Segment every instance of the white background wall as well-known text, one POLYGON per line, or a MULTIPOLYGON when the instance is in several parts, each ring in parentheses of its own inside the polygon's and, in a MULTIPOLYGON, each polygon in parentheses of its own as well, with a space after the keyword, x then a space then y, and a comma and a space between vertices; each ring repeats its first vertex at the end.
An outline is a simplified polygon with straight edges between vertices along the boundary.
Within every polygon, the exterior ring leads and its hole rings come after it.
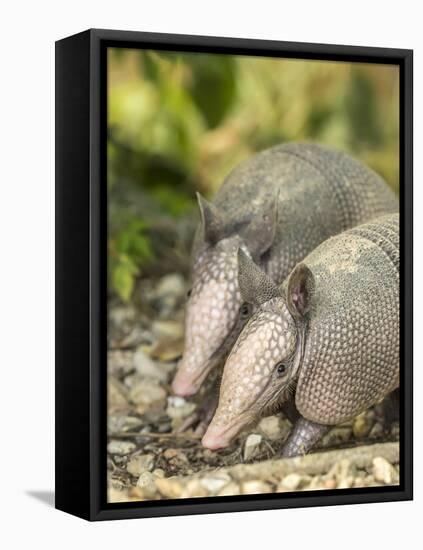
POLYGON ((423 93, 422 72, 422 28, 418 1, 355 1, 346 2, 321 0, 285 2, 281 0, 207 2, 182 0, 145 2, 97 0, 58 2, 16 1, 1 3, 0 86, 0 252, 0 517, 2 548, 22 547, 71 549, 95 547, 100 549, 153 548, 289 548, 398 549, 404 539, 410 541, 410 548, 418 548, 422 540, 422 434, 423 414, 420 333, 419 315, 423 311, 420 287, 422 260, 418 245, 423 240, 421 165, 423 93), (59 512, 28 493, 36 491, 47 492, 53 490, 54 288, 54 41, 90 27, 186 33, 316 42, 415 48, 415 154, 416 329, 415 378, 415 502, 155 519, 90 524, 59 512))

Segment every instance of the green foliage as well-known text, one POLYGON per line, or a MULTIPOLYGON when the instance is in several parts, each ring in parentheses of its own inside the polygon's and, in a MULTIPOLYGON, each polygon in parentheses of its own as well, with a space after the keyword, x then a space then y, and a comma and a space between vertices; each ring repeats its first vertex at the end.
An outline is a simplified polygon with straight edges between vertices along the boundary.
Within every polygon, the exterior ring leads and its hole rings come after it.
POLYGON ((133 219, 121 230, 117 234, 114 239, 110 240, 109 247, 109 257, 111 261, 112 279, 112 283, 114 288, 123 301, 128 301, 131 296, 134 287, 135 277, 140 273, 139 266, 148 264, 154 259, 154 255, 151 246, 149 238, 145 232, 147 227, 145 223, 138 219, 133 219))
POLYGON ((371 81, 361 72, 354 70, 350 82, 350 86, 345 98, 345 110, 351 130, 351 135, 352 145, 355 149, 374 146, 381 142, 383 138, 380 125, 381 123, 375 91, 371 81))
POLYGON ((190 87, 189 87, 192 99, 201 112, 209 127, 214 128, 222 121, 232 105, 235 99, 236 87, 236 65, 233 57, 214 55, 195 55, 190 58, 189 63, 192 78, 190 87))
POLYGON ((136 278, 162 261, 161 255, 151 253, 171 244, 151 242, 158 223, 177 233, 187 224, 194 222, 192 215, 196 190, 212 196, 233 167, 259 150, 285 141, 314 140, 346 150, 379 172, 394 189, 398 188, 399 71, 395 66, 340 63, 157 51, 109 50, 108 124, 109 128, 108 157, 110 280, 114 289, 123 300, 130 299, 136 278))

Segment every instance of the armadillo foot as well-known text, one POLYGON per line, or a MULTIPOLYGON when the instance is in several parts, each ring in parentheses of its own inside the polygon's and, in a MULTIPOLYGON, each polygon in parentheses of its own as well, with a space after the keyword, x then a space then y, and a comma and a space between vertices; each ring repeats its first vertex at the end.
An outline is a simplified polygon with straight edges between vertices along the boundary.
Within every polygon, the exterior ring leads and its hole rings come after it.
POLYGON ((285 444, 282 450, 282 457, 291 457, 308 453, 310 449, 314 446, 316 442, 320 440, 323 435, 329 430, 328 426, 320 424, 307 420, 301 416, 296 423, 292 432, 285 444))
POLYGON ((188 416, 177 430, 177 432, 184 432, 193 427, 195 435, 201 436, 204 435, 217 407, 218 400, 218 396, 217 392, 212 392, 204 401, 202 405, 195 412, 188 416))

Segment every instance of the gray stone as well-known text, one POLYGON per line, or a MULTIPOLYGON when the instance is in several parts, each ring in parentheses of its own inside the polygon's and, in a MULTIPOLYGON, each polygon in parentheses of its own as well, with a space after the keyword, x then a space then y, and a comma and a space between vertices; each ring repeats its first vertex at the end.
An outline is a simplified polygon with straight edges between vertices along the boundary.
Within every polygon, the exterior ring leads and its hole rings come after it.
POLYGON ((360 439, 368 436, 373 425, 374 421, 370 414, 366 411, 355 418, 353 425, 353 433, 356 438, 360 439))
POLYGON ((264 436, 272 440, 282 439, 284 428, 280 417, 275 415, 276 416, 270 416, 262 419, 258 426, 259 430, 263 433, 264 436))
POLYGON ((196 403, 187 402, 183 397, 171 396, 167 397, 167 403, 168 403, 166 411, 167 415, 173 420, 181 420, 185 418, 191 414, 196 408, 196 403))
POLYGON ((219 496, 225 496, 238 495, 242 492, 238 484, 232 481, 224 486, 217 494, 219 496))
POLYGON ((127 470, 131 475, 136 476, 140 476, 143 472, 147 471, 151 471, 154 467, 155 457, 151 454, 145 454, 143 455, 139 455, 134 457, 128 462, 127 466, 127 470))
POLYGON ((220 475, 213 476, 201 478, 201 485, 205 487, 208 493, 214 495, 222 489, 226 485, 232 480, 229 475, 222 474, 220 475))
POLYGON ((163 496, 169 498, 177 498, 181 497, 184 488, 180 480, 176 478, 160 478, 156 477, 155 484, 158 489, 163 496))
POLYGON ((186 287, 184 279, 181 275, 177 273, 172 273, 174 274, 169 274, 161 278, 155 289, 155 294, 156 298, 163 299, 172 300, 172 303, 176 303, 176 300, 184 296, 186 287))
POLYGON ((133 351, 113 350, 108 352, 108 373, 120 377, 125 375, 129 373, 133 368, 133 351))
POLYGON ((129 398, 134 404, 139 406, 138 412, 143 412, 150 408, 164 408, 166 397, 166 391, 154 381, 146 380, 139 383, 132 387, 129 392, 129 398))
POLYGON ((296 473, 291 473, 284 477, 278 486, 278 490, 294 491, 299 488, 302 481, 302 477, 300 474, 296 473))
POLYGON ((153 498, 157 495, 158 491, 157 487, 155 482, 157 478, 152 474, 147 471, 141 474, 137 482, 137 486, 141 491, 143 498, 153 498))
POLYGON ((273 492, 271 485, 266 482, 258 480, 250 480, 242 483, 241 488, 241 494, 256 494, 269 493, 273 492))
POLYGON ((143 421, 137 417, 127 416, 129 415, 110 414, 108 417, 108 430, 110 434, 118 433, 128 431, 135 431, 140 429, 143 425, 143 421))
POLYGON ((373 459, 373 466, 372 470, 374 478, 377 481, 385 484, 390 485, 394 483, 398 483, 397 473, 393 466, 383 457, 377 457, 373 459))
POLYGON ((161 382, 167 382, 168 378, 168 373, 162 366, 151 359, 142 347, 139 347, 134 355, 133 360, 134 365, 137 371, 143 378, 155 380, 161 382))
POLYGON ((250 434, 247 438, 245 443, 244 450, 244 460, 248 460, 254 457, 257 453, 259 449, 260 444, 262 440, 262 436, 259 434, 250 434))
POLYGON ((112 440, 108 443, 107 449, 110 454, 119 455, 126 455, 132 452, 136 449, 136 445, 133 443, 128 441, 112 440))
POLYGON ((107 383, 108 399, 107 403, 109 412, 128 409, 127 395, 127 391, 125 387, 117 380, 113 377, 109 375, 107 383))

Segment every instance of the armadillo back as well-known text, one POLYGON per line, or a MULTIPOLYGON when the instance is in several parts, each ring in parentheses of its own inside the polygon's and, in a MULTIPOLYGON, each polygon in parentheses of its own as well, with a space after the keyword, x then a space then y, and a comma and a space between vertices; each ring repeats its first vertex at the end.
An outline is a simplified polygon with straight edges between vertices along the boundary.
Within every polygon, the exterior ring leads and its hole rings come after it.
POLYGON ((399 214, 391 214, 348 231, 323 243, 304 260, 315 276, 316 290, 313 298, 304 357, 299 376, 296 395, 296 405, 301 414, 308 419, 323 424, 338 424, 351 418, 376 402, 398 386, 399 378, 399 214))
POLYGON ((267 272, 277 282, 281 282, 298 262, 322 242, 332 236, 383 214, 398 211, 398 201, 391 189, 375 172, 341 151, 310 143, 288 143, 271 148, 242 163, 228 176, 215 198, 215 203, 227 218, 240 222, 252 219, 260 211, 279 193, 278 222, 274 244, 262 262, 267 272))

